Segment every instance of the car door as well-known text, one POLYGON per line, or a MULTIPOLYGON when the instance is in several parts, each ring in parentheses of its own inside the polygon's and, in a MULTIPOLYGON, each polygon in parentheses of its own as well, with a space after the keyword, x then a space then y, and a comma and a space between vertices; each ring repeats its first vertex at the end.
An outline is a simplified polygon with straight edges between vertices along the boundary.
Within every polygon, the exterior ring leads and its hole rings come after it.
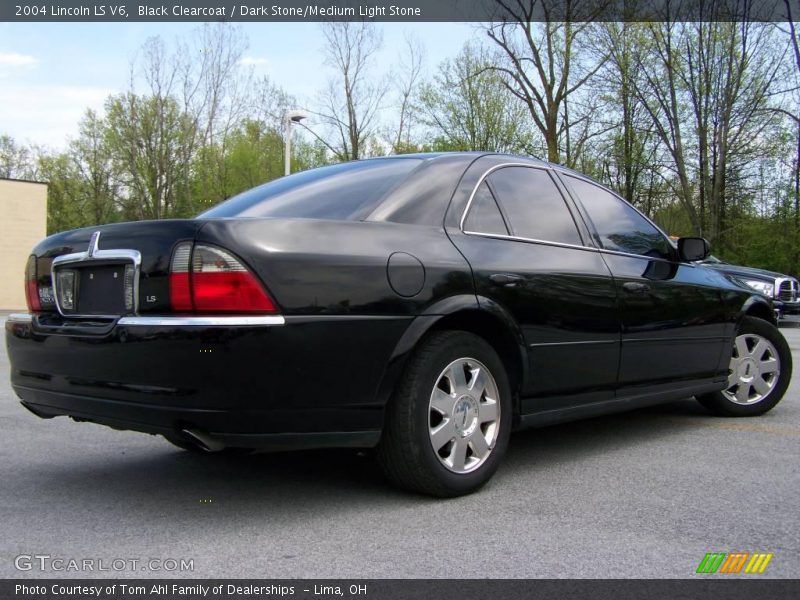
POLYGON ((675 384, 675 382, 720 377, 720 358, 729 341, 728 320, 720 293, 706 270, 693 264, 679 262, 676 251, 663 232, 630 205, 609 191, 582 177, 560 174, 562 179, 579 202, 596 242, 613 275, 622 310, 622 339, 619 378, 620 388, 640 385, 675 384))
POLYGON ((523 391, 522 413, 527 413, 613 398, 619 357, 620 324, 613 283, 608 269, 598 252, 584 246, 578 223, 550 170, 545 167, 500 164, 486 171, 473 189, 458 231, 450 232, 452 240, 471 264, 479 302, 494 302, 510 313, 520 327, 527 347, 530 375, 523 391))

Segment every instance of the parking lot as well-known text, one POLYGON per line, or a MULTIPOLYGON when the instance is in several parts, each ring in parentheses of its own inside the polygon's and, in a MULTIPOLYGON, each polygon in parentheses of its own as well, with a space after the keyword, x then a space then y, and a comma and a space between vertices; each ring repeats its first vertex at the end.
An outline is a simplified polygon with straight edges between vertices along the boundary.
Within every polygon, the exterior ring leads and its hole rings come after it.
MULTIPOLYGON (((796 577, 800 570, 800 377, 796 375, 782 403, 768 415, 753 419, 727 419, 710 416, 694 400, 515 434, 503 466, 484 491, 462 499, 436 500, 407 494, 386 486, 371 458, 351 451, 320 451, 240 457, 199 456, 176 449, 159 438, 60 418, 44 421, 20 407, 9 385, 7 356, 3 342, 0 363, 0 577, 367 577, 527 578, 550 577, 692 577, 705 552, 774 552, 764 577, 796 577), (192 560, 192 572, 126 568, 101 572, 17 570, 14 558, 21 555, 47 555, 53 558, 104 561, 192 560)), ((800 373, 800 325, 783 326, 800 373)))

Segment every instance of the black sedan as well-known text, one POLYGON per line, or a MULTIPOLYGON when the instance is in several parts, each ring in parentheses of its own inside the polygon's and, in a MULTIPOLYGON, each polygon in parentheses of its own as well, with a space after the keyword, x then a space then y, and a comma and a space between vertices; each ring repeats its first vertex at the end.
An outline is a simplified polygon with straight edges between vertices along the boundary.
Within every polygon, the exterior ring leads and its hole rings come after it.
POLYGON ((612 192, 576 172, 533 159, 482 153, 412 155, 359 161, 312 170, 276 180, 236 196, 193 219, 113 224, 55 234, 35 247, 27 265, 26 288, 30 312, 11 316, 5 324, 13 387, 26 408, 44 419, 59 415, 162 436, 181 448, 209 451, 372 446, 388 477, 402 487, 440 496, 465 494, 484 484, 498 467, 513 429, 549 424, 695 396, 713 412, 728 416, 761 415, 779 402, 790 380, 792 365, 787 343, 775 327, 770 300, 735 279, 692 263, 709 254, 706 240, 685 237, 674 247, 659 228, 612 192))

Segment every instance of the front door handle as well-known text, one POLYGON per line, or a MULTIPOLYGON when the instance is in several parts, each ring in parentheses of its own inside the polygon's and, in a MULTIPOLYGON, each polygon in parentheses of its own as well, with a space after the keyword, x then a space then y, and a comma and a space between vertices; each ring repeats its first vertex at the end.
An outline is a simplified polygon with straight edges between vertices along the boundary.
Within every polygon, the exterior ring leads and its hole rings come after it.
POLYGON ((650 286, 644 283, 632 282, 627 282, 622 285, 622 288, 625 292, 636 295, 647 295, 650 291, 650 286))
POLYGON ((490 275, 489 279, 494 283, 506 287, 514 287, 523 281, 523 277, 516 275, 508 273, 498 273, 490 275))

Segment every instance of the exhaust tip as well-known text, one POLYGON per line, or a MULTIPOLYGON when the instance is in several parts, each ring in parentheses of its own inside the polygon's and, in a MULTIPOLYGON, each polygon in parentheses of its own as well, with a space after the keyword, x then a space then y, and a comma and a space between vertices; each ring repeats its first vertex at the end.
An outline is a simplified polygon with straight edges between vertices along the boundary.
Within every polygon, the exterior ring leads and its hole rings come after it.
POLYGON ((225 444, 205 433, 195 429, 182 429, 181 433, 191 441, 204 450, 211 453, 220 451, 225 448, 225 444))

